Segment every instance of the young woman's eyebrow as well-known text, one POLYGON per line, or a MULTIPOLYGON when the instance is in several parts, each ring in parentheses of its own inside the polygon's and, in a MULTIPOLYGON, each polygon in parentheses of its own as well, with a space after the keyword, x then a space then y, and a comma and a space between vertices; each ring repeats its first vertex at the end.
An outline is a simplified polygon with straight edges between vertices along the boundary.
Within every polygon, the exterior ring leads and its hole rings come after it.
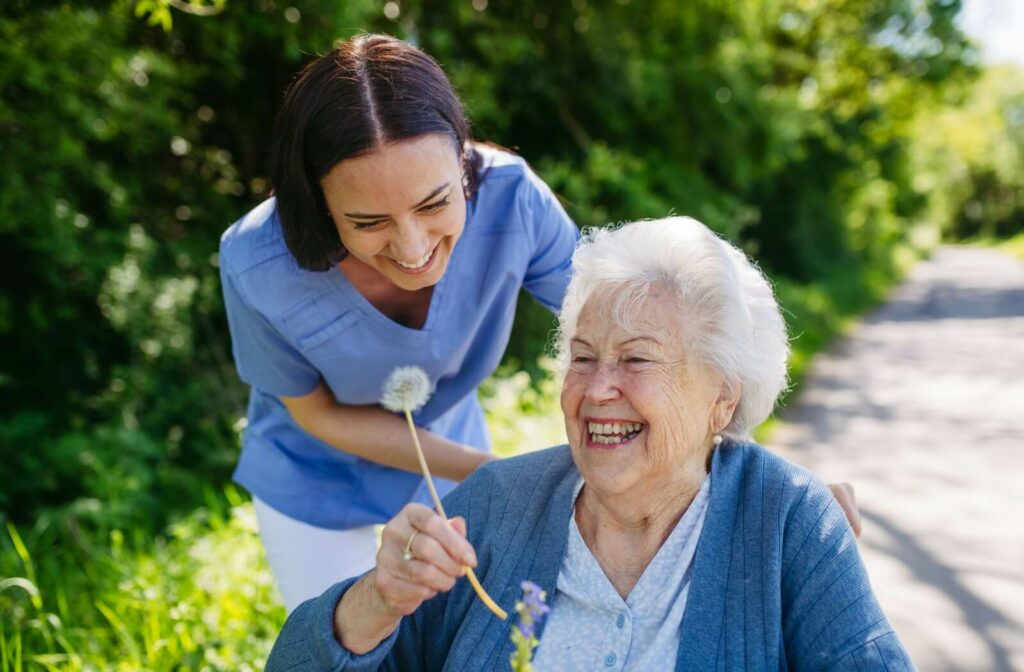
MULTIPOLYGON (((413 209, 421 207, 434 198, 450 186, 451 182, 447 182, 433 190, 423 199, 411 208, 413 209)), ((344 213, 345 216, 351 219, 381 219, 390 216, 385 214, 371 214, 354 212, 352 213, 344 213)))

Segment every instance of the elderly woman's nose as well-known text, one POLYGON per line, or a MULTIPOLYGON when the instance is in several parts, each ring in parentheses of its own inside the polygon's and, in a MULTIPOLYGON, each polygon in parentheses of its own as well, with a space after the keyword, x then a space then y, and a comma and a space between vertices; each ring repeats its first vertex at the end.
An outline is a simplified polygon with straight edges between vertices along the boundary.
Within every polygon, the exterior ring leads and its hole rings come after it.
POLYGON ((617 399, 620 395, 619 380, 619 366, 615 363, 600 362, 594 368, 591 375, 587 377, 585 393, 589 400, 596 403, 617 399))

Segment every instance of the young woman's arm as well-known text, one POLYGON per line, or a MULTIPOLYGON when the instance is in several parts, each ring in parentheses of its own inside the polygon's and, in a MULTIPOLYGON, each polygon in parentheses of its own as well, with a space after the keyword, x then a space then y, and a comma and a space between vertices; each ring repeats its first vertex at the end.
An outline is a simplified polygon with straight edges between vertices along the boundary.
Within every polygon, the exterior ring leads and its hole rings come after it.
MULTIPOLYGON (((298 397, 279 397, 295 421, 306 432, 342 451, 377 463, 419 474, 420 468, 405 419, 375 406, 351 406, 339 404, 324 384, 320 383, 311 393, 298 397)), ((494 457, 488 454, 449 440, 417 427, 421 444, 432 474, 452 481, 462 481, 479 466, 494 457)))

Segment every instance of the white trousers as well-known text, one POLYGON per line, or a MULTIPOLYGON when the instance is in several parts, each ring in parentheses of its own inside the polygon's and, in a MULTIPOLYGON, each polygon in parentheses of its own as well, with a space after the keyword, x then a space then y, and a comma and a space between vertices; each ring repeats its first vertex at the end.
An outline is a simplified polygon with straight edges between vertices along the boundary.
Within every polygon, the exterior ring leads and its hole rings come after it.
POLYGON ((289 614, 304 601, 319 595, 332 585, 344 579, 361 574, 374 566, 377 547, 377 536, 375 525, 345 530, 335 530, 316 527, 289 517, 272 508, 260 499, 252 497, 260 535, 268 561, 289 614))

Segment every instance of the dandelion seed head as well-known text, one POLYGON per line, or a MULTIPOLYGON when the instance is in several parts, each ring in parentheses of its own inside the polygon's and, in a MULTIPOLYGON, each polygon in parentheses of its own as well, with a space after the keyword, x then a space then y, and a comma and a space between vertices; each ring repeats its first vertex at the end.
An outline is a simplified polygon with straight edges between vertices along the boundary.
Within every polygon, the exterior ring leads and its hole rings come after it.
POLYGON ((413 366, 407 366, 394 369, 385 382, 381 403, 385 408, 393 412, 414 411, 426 404, 430 396, 430 381, 425 371, 419 367, 413 366))

